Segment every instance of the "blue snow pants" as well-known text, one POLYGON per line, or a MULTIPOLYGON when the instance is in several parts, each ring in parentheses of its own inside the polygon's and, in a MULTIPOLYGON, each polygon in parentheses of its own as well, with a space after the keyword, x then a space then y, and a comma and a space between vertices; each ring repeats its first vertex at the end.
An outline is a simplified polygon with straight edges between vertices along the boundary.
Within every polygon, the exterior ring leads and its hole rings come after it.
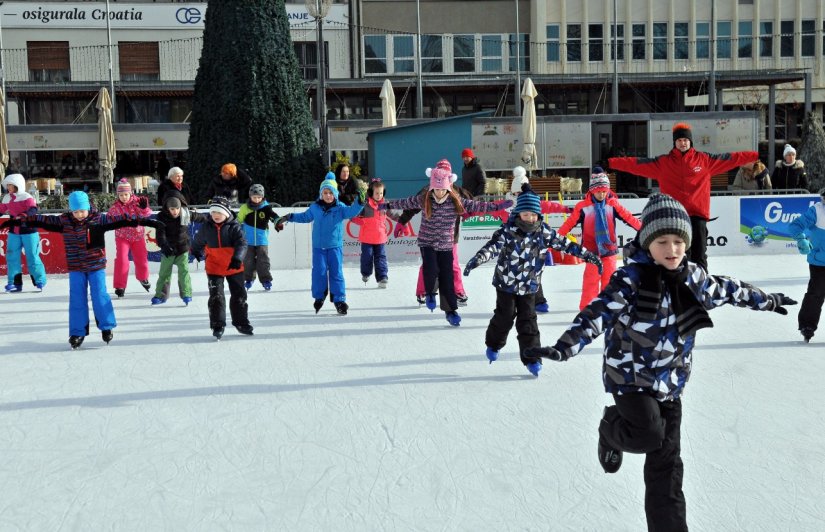
POLYGON ((360 271, 363 277, 369 277, 373 272, 373 265, 374 267, 376 280, 380 281, 388 278, 388 264, 384 244, 371 244, 361 243, 360 271))
POLYGON ((312 259, 312 282, 311 289, 313 299, 325 299, 328 287, 334 302, 346 302, 346 295, 343 271, 343 247, 336 247, 327 249, 313 248, 312 259))
POLYGON ((88 305, 89 293, 91 296, 93 311, 98 329, 102 331, 114 329, 116 325, 114 310, 110 297, 106 290, 106 276, 104 268, 96 271, 86 272, 69 272, 70 291, 69 296, 69 322, 70 336, 87 336, 89 332, 89 310, 88 305))
POLYGON ((21 234, 16 234, 9 232, 7 240, 7 248, 8 284, 14 284, 14 279, 16 275, 22 274, 22 257, 21 250, 25 249, 25 254, 29 272, 36 284, 46 285, 46 271, 40 256, 40 238, 39 233, 21 234))

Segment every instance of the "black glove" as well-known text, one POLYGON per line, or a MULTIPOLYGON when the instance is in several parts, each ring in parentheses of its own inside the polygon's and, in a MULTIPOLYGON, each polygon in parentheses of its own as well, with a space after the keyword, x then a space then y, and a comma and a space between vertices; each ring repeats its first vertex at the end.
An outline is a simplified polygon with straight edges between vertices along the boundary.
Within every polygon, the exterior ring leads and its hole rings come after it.
POLYGON ((146 197, 139 197, 138 200, 138 206, 140 209, 144 209, 148 207, 149 205, 149 199, 146 197))
POLYGON ((537 362, 539 358, 545 358, 556 361, 566 361, 568 357, 554 347, 531 347, 524 350, 524 358, 528 359, 528 363, 533 362, 537 362))
POLYGON ((159 220, 156 219, 144 218, 139 219, 139 224, 145 226, 154 228, 158 230, 165 228, 165 224, 159 220))
POLYGON ((786 296, 782 293, 772 293, 767 296, 774 302, 774 306, 773 311, 782 315, 787 315, 788 313, 787 309, 784 308, 784 306, 796 305, 798 302, 786 296))
POLYGON ((175 256, 175 253, 173 248, 167 245, 165 245, 160 247, 161 253, 165 256, 175 256))
POLYGON ((463 273, 464 277, 469 276, 470 272, 477 267, 478 267, 478 263, 477 259, 474 257, 468 261, 464 270, 463 273))
POLYGON ((589 251, 585 250, 581 253, 581 258, 586 262, 596 265, 598 269, 598 273, 601 275, 603 271, 603 266, 601 261, 599 257, 595 254, 589 251))
POLYGON ((21 221, 17 219, 13 218, 8 218, 10 219, 6 220, 1 224, 0 223, 0 228, 9 228, 22 225, 21 221))
POLYGON ((235 257, 233 257, 230 261, 228 267, 232 270, 240 269, 242 265, 242 264, 241 260, 235 257))
POLYGON ((291 213, 286 215, 285 215, 275 219, 273 223, 278 231, 282 230, 285 224, 291 221, 291 213), (280 225, 281 229, 277 229, 280 225))

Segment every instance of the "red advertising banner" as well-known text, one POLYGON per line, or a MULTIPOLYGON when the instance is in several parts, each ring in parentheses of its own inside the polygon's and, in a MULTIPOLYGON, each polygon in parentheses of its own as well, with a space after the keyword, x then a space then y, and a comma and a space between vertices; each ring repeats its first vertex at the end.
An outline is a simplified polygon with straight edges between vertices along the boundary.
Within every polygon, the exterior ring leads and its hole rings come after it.
MULTIPOLYGON (((39 229, 41 250, 40 255, 48 274, 55 274, 66 273, 68 270, 66 260, 65 249, 61 233, 47 232, 39 229)), ((6 276, 8 272, 6 257, 7 249, 7 239, 10 230, 8 228, 0 229, 0 275, 6 276)), ((26 259, 24 257, 23 262, 23 274, 28 274, 26 259)))

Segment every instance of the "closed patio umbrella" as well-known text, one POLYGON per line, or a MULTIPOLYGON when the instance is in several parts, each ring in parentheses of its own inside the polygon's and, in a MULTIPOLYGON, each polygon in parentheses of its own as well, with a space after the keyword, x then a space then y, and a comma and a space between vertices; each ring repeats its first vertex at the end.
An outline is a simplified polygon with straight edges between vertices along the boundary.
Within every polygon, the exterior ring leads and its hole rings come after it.
POLYGON ((0 178, 5 177, 5 173, 9 162, 9 154, 6 130, 5 109, 4 95, 0 91, 0 178))
POLYGON ((382 127, 394 127, 397 125, 396 114, 396 105, 394 92, 390 80, 386 78, 379 96, 382 103, 382 115, 383 119, 382 123, 382 127))
POLYGON ((530 78, 526 78, 521 92, 521 96, 523 103, 522 128, 523 142, 523 146, 521 159, 528 171, 537 169, 537 151, 535 146, 537 130, 535 103, 535 99, 538 94, 532 81, 530 78))
POLYGON ((112 122, 112 103, 107 89, 103 86, 99 92, 96 107, 98 111, 99 139, 98 157, 99 167, 99 178, 103 188, 103 192, 109 192, 109 184, 114 182, 114 170, 116 166, 116 150, 115 139, 112 122))

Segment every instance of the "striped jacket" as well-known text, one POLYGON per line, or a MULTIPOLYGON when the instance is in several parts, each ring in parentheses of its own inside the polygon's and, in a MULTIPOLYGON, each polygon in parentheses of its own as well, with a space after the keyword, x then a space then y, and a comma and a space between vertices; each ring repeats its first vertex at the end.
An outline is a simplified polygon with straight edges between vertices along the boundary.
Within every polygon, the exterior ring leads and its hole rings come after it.
MULTIPOLYGON (((647 321, 635 316, 641 278, 641 265, 654 263, 648 252, 640 249, 636 240, 624 247, 626 265, 615 272, 606 288, 576 316, 573 322, 554 346, 566 357, 574 356, 601 334, 606 334, 603 363, 603 381, 607 393, 649 393, 661 402, 679 398, 690 375, 695 334, 682 338, 678 332, 669 294, 662 285, 662 295, 654 320, 647 321)), ((727 304, 759 310, 772 311, 777 305, 765 292, 747 283, 728 277, 708 274, 694 263, 685 261, 681 267, 689 269, 685 283, 702 306, 708 310, 727 304)))

